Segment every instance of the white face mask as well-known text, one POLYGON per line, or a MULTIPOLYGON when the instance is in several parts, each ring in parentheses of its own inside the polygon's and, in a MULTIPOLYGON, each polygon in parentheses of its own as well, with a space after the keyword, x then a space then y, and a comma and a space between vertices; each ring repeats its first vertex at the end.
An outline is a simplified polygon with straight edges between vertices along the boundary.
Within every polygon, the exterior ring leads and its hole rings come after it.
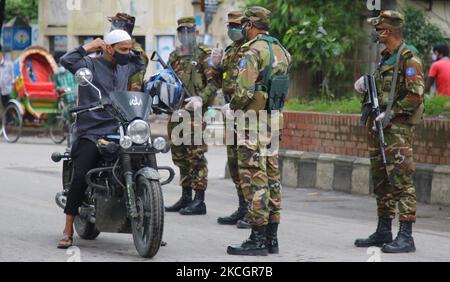
POLYGON ((433 53, 432 55, 432 59, 433 61, 437 61, 438 59, 437 55, 433 53))

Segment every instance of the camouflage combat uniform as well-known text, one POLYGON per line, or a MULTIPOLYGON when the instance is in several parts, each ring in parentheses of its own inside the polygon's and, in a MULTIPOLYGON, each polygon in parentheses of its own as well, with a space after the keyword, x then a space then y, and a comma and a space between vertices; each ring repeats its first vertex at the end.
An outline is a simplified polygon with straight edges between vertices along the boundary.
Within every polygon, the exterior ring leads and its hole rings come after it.
POLYGON ((149 59, 141 45, 134 40, 133 41, 133 49, 140 53, 142 58, 145 63, 145 68, 140 71, 132 76, 133 77, 130 77, 128 89, 130 91, 134 91, 141 92, 143 89, 143 85, 146 72, 149 63, 149 59))
MULTIPOLYGON (((424 91, 425 86, 423 65, 421 60, 417 55, 417 51, 413 46, 405 45, 400 57, 399 72, 395 94, 395 102, 392 108, 393 117, 384 132, 386 144, 387 167, 385 168, 381 161, 381 155, 379 147, 378 134, 369 127, 369 146, 371 161, 371 169, 375 195, 377 196, 378 214, 381 217, 395 218, 397 203, 400 221, 416 221, 416 193, 412 177, 415 170, 412 145, 414 125, 422 119, 424 91)), ((386 49, 382 53, 383 59, 375 75, 381 109, 385 109, 388 105, 398 50, 391 53, 386 49)), ((391 13, 398 15, 394 12, 384 12, 391 13)))
MULTIPOLYGON (((407 45, 401 55, 398 82, 396 93, 396 101, 393 108, 394 117, 389 125, 384 131, 386 144, 387 169, 381 161, 381 155, 379 147, 378 134, 369 127, 369 146, 371 161, 371 170, 374 187, 374 191, 377 196, 378 212, 379 217, 395 217, 397 204, 401 221, 416 221, 416 194, 412 176, 415 170, 412 145, 414 124, 411 120, 411 116, 416 112, 423 103, 424 86, 424 72, 421 59, 415 53, 415 48, 407 45)), ((391 87, 396 59, 396 52, 391 55, 386 49, 383 54, 385 60, 376 74, 376 79, 380 103, 382 108, 387 106, 391 87)))
MULTIPOLYGON (((266 225, 270 223, 277 224, 280 222, 281 205, 281 193, 280 174, 278 166, 278 154, 273 154, 267 157, 261 154, 266 150, 258 139, 257 145, 251 143, 246 137, 245 145, 238 147, 238 160, 240 184, 245 197, 250 202, 249 213, 249 223, 253 225, 260 226, 266 225)), ((268 34, 260 34, 255 38, 242 46, 241 50, 243 57, 239 64, 239 74, 237 80, 238 87, 230 105, 231 110, 241 110, 245 111, 253 110, 257 112, 267 110, 267 105, 268 93, 259 88, 263 83, 264 74, 269 66, 270 60, 270 53, 267 41, 263 40, 263 36, 268 36, 268 34)), ((275 58, 272 68, 272 76, 287 74, 291 58, 288 52, 281 46, 273 43, 273 50, 275 58)), ((253 13, 254 16, 269 22, 268 11, 260 9, 249 9, 248 13, 253 13)))
MULTIPOLYGON (((172 52, 168 62, 186 86, 192 95, 201 97, 204 104, 204 112, 210 103, 214 100, 217 89, 216 83, 213 83, 214 75, 214 71, 209 63, 211 49, 202 45, 198 45, 195 49, 193 55, 182 56, 176 51, 172 52)), ((190 187, 195 190, 206 190, 208 182, 207 177, 208 173, 207 162, 205 155, 207 151, 207 145, 194 145, 194 127, 202 126, 204 128, 205 124, 194 124, 192 116, 192 145, 183 145, 177 146, 171 144, 172 159, 175 164, 180 170, 180 185, 183 187, 190 187)), ((181 123, 169 122, 168 127, 169 136, 171 136, 173 129, 181 123)), ((183 25, 183 18, 178 22, 183 25)), ((188 18, 190 20, 194 21, 194 19, 188 18)))
MULTIPOLYGON (((239 62, 242 56, 240 50, 243 43, 238 43, 234 42, 225 49, 224 57, 222 64, 222 90, 226 101, 229 103, 233 97, 235 92, 239 70, 238 67, 239 62)), ((242 195, 242 191, 240 187, 240 184, 238 168, 237 147, 236 144, 227 146, 228 168, 232 179, 235 186, 237 190, 238 195, 242 195)))
MULTIPOLYGON (((355 240, 355 246, 365 248, 373 246, 383 247, 380 249, 386 253, 407 253, 416 251, 412 230, 412 226, 416 219, 416 193, 413 181, 413 174, 415 170, 412 147, 414 126, 422 120, 424 109, 423 99, 425 86, 423 65, 414 47, 401 42, 395 51, 384 50, 382 54, 383 58, 374 76, 376 83, 380 108, 386 118, 383 119, 385 143, 386 165, 383 164, 379 142, 379 135, 373 128, 374 117, 369 118, 368 136, 369 146, 371 175, 377 202, 379 220, 376 232, 365 239, 359 239, 355 240), (397 237, 393 241, 392 230, 392 221, 396 215, 398 206, 400 225, 397 237), (393 81, 399 55, 397 82, 393 81), (395 83, 396 88, 391 90, 395 83), (391 91, 395 94, 391 97, 391 91)), ((394 11, 381 11, 379 17, 367 19, 381 35, 389 29, 395 37, 395 32, 403 27, 404 18, 401 13, 394 11)), ((385 37, 386 42, 394 37, 388 33, 385 37)), ((397 33, 397 38, 401 38, 401 34, 397 33)))

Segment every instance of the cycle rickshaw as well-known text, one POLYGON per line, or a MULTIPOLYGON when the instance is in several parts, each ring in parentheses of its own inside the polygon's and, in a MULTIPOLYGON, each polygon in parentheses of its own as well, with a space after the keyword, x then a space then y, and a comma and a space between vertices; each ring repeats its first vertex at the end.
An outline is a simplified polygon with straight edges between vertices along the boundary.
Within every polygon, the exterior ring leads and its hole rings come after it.
POLYGON ((57 65, 53 57, 44 48, 38 47, 30 47, 24 51, 21 55, 14 63, 14 75, 13 90, 11 94, 11 99, 8 104, 3 115, 2 125, 3 135, 8 143, 14 143, 18 141, 21 136, 24 127, 31 128, 36 128, 48 126, 52 140, 56 143, 62 143, 68 134, 67 122, 61 122, 61 112, 65 106, 67 92, 58 90, 55 84, 55 75, 57 71, 57 65))

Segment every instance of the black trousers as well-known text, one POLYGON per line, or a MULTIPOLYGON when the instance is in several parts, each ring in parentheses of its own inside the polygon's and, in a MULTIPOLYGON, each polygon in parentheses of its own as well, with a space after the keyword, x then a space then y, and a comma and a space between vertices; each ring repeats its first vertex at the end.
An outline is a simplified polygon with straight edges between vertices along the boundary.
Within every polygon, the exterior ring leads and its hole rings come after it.
POLYGON ((71 185, 68 193, 66 206, 64 212, 65 214, 75 216, 79 214, 79 207, 82 205, 87 187, 85 179, 86 174, 98 164, 100 157, 96 144, 87 139, 80 139, 75 141, 72 150, 71 154, 73 162, 73 176, 71 185))

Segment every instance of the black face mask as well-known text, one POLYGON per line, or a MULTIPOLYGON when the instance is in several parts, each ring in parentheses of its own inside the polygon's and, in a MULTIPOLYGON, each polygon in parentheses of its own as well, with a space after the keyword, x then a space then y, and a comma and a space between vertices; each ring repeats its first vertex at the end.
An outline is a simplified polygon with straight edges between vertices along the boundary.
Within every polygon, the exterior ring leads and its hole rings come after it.
POLYGON ((129 64, 129 63, 131 59, 131 53, 126 54, 122 54, 116 51, 115 52, 113 56, 113 57, 116 63, 120 65, 125 65, 129 64))
POLYGON ((373 31, 371 35, 371 41, 374 43, 379 43, 380 39, 380 36, 378 32, 374 31, 373 31))

